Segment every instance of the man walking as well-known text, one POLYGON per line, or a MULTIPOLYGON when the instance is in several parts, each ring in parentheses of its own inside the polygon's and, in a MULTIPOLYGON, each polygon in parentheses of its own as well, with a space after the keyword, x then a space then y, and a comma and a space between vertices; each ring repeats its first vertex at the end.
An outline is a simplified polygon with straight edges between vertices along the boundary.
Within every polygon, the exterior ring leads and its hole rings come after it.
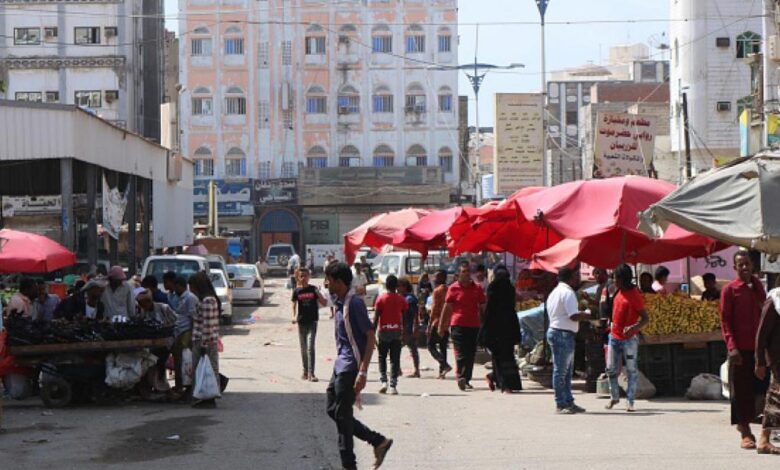
POLYGON ((724 288, 721 294, 721 324, 723 337, 728 350, 731 411, 731 424, 736 426, 741 435, 741 449, 756 449, 756 439, 750 428, 750 423, 757 418, 755 397, 767 391, 765 381, 759 381, 754 375, 756 364, 754 352, 762 308, 766 298, 766 293, 760 280, 754 276, 752 263, 749 252, 741 250, 734 254, 734 266, 738 277, 724 288))
POLYGON ((438 270, 435 275, 434 282, 436 286, 432 293, 432 301, 430 317, 430 323, 428 329, 428 350, 433 358, 439 363, 439 372, 438 379, 444 379, 449 372, 453 370, 447 361, 447 351, 449 340, 448 323, 441 328, 444 334, 440 334, 440 326, 442 323, 442 314, 444 309, 447 292, 447 272, 443 270, 438 270))
POLYGON ((293 290, 292 299, 292 323, 298 325, 299 338, 303 368, 303 373, 301 379, 313 382, 319 382, 314 372, 315 368, 315 349, 317 328, 319 316, 319 308, 327 305, 327 301, 316 287, 309 284, 310 278, 310 272, 308 268, 302 267, 298 271, 298 286, 293 290))
POLYGON ((547 333, 547 340, 552 351, 553 367, 553 386, 555 394, 556 407, 559 414, 572 414, 586 412, 574 403, 571 384, 574 366, 574 357, 576 338, 579 327, 579 322, 588 320, 590 315, 580 312, 574 287, 579 284, 579 273, 570 268, 564 267, 559 270, 558 278, 559 284, 549 295, 546 305, 550 328, 547 333))
POLYGON ((389 394, 398 395, 397 386, 398 378, 401 374, 400 360, 402 347, 403 325, 403 315, 408 306, 403 296, 397 293, 399 282, 395 275, 387 275, 385 286, 387 292, 380 295, 375 302, 374 326, 378 331, 378 344, 380 379, 381 386, 379 393, 383 394, 388 392, 387 361, 389 355, 391 366, 391 372, 389 386, 389 394))
POLYGON ((445 300, 445 305, 439 328, 439 336, 444 336, 446 325, 450 324, 450 331, 455 350, 457 383, 461 391, 474 389, 470 383, 472 375, 477 346, 477 339, 481 323, 481 316, 485 310, 486 298, 485 293, 481 286, 472 281, 469 265, 466 261, 460 265, 458 280, 449 287, 445 300))
POLYGON ((375 460, 374 469, 380 467, 392 445, 393 441, 370 429, 353 417, 353 405, 366 384, 368 370, 375 345, 374 331, 364 302, 351 291, 352 273, 349 267, 343 263, 333 263, 326 270, 329 291, 333 298, 336 313, 335 324, 335 333, 337 352, 333 374, 327 389, 327 413, 336 423, 339 436, 339 447, 343 469, 350 470, 357 468, 354 450, 354 436, 370 444, 374 447, 375 460))

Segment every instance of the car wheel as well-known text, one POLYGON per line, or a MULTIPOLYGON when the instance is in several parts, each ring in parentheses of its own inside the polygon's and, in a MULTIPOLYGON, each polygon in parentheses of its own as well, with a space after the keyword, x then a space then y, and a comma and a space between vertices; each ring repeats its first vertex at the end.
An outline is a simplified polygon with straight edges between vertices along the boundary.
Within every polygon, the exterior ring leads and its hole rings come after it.
POLYGON ((56 378, 48 379, 42 383, 40 393, 43 403, 50 408, 59 408, 64 407, 69 404, 72 398, 72 389, 70 383, 63 378, 58 377, 56 378))

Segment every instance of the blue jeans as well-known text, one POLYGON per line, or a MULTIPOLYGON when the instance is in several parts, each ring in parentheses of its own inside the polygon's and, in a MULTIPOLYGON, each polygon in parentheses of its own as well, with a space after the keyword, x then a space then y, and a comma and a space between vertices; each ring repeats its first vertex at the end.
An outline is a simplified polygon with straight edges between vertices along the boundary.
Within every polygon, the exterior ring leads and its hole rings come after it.
POLYGON ((556 405, 558 409, 568 408, 575 404, 572 394, 572 379, 574 364, 575 343, 576 333, 570 331, 553 329, 549 329, 547 333, 547 340, 551 348, 553 364, 553 375, 552 379, 555 396, 556 405))
POLYGON ((620 392, 618 381, 618 367, 622 358, 628 382, 626 393, 627 400, 630 405, 634 403, 637 379, 638 374, 637 369, 637 361, 639 342, 638 335, 626 340, 619 340, 610 335, 608 346, 608 356, 606 372, 609 379, 610 396, 612 400, 619 400, 620 392))

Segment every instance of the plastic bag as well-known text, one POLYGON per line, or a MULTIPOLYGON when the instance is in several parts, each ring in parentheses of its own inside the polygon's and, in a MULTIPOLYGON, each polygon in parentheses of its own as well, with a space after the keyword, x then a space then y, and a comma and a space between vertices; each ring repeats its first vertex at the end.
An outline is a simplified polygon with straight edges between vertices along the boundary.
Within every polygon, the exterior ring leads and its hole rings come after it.
POLYGON ((201 357, 196 370, 195 381, 193 392, 193 397, 199 400, 208 400, 220 397, 220 390, 218 381, 208 357, 204 355, 201 357))
POLYGON ((721 381, 718 376, 711 374, 700 374, 692 379, 691 384, 686 393, 686 398, 693 400, 718 400, 722 399, 721 381))
POLYGON ((182 371, 182 386, 191 386, 193 379, 193 360, 192 353, 191 349, 187 348, 182 351, 182 363, 181 367, 182 371))

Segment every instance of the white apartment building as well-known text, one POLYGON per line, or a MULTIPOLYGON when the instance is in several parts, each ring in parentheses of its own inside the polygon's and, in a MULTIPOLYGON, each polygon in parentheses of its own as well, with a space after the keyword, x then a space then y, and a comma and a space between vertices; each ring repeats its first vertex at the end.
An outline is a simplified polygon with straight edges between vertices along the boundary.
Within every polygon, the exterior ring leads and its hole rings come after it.
POLYGON ((73 104, 88 108, 104 119, 153 139, 159 139, 159 108, 162 92, 162 52, 163 0, 93 0, 85 1, 1 0, 0 8, 0 80, 3 84, 0 98, 13 100, 73 104))
POLYGON ((741 110, 752 105, 751 68, 749 64, 752 55, 761 52, 762 46, 763 5, 761 1, 753 2, 741 0, 670 0, 670 45, 672 54, 670 79, 671 125, 671 143, 673 152, 684 153, 682 94, 687 93, 693 171, 710 168, 714 159, 728 159, 740 156, 740 141, 738 119, 741 110))

